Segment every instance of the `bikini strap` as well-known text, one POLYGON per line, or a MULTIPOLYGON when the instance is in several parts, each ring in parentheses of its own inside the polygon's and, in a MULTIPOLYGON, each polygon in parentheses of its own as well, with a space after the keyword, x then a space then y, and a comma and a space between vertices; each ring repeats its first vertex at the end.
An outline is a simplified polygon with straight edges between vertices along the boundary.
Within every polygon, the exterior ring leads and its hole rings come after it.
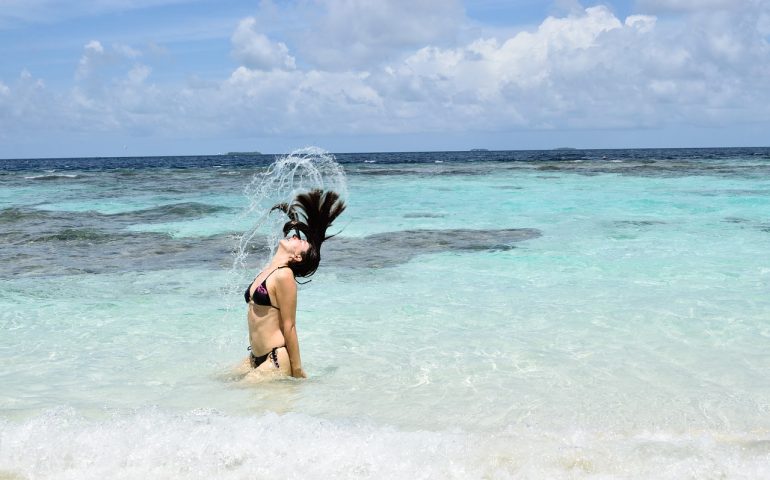
POLYGON ((263 281, 263 283, 266 282, 266 281, 273 273, 279 269, 286 268, 288 268, 288 265, 284 266, 282 266, 278 267, 268 274, 263 281))

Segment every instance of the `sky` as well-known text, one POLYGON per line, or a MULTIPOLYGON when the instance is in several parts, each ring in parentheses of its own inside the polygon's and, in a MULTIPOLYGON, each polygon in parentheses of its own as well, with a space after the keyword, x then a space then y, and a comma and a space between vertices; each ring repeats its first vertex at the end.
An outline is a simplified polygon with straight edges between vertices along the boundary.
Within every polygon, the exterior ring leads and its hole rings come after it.
POLYGON ((241 151, 281 153, 312 145, 336 152, 468 150, 473 148, 514 149, 770 146, 770 0, 541 0, 90 0, 0 0, 0 158, 172 155, 201 155, 241 151))

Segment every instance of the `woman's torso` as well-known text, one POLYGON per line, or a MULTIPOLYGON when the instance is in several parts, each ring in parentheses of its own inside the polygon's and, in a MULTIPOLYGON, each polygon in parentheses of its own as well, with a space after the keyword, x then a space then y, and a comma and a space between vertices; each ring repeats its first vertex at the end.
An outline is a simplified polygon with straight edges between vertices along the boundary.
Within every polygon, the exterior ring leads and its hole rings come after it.
POLYGON ((284 345, 284 337, 280 327, 280 311, 276 303, 275 286, 271 271, 266 277, 263 271, 252 283, 247 291, 247 295, 250 300, 248 304, 248 318, 249 339, 252 353, 258 356, 270 351, 273 347, 280 347, 284 345), (271 305, 261 305, 255 302, 254 299, 261 299, 271 305), (263 286, 266 290, 266 295, 256 291, 263 286))

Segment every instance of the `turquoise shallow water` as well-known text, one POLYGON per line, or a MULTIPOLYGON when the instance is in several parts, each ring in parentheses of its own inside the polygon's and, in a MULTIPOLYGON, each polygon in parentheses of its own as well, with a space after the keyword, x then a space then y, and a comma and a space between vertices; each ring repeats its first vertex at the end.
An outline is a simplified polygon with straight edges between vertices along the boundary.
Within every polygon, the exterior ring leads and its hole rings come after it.
POLYGON ((244 388, 228 372, 245 355, 246 329, 241 290, 267 256, 258 235, 243 268, 233 268, 237 236, 254 225, 243 189, 267 165, 264 161, 161 167, 78 168, 5 170, 0 178, 0 233, 6 246, 0 256, 0 478, 137 478, 264 478, 270 476, 375 478, 761 478, 770 475, 770 256, 770 155, 765 151, 671 151, 580 152, 522 159, 465 157, 461 154, 392 154, 340 156, 346 171, 349 207, 339 223, 342 233, 325 244, 323 265, 310 284, 299 287, 298 326, 308 381, 285 380, 244 388))

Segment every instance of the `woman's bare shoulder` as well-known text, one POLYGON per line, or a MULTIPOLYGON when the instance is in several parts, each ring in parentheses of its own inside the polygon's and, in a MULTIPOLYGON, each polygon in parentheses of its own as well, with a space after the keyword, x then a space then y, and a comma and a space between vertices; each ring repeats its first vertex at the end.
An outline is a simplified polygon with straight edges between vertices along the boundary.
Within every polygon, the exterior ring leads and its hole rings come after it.
POLYGON ((276 271, 274 276, 278 283, 282 285, 286 285, 288 284, 295 285, 293 271, 289 268, 281 268, 276 271))

